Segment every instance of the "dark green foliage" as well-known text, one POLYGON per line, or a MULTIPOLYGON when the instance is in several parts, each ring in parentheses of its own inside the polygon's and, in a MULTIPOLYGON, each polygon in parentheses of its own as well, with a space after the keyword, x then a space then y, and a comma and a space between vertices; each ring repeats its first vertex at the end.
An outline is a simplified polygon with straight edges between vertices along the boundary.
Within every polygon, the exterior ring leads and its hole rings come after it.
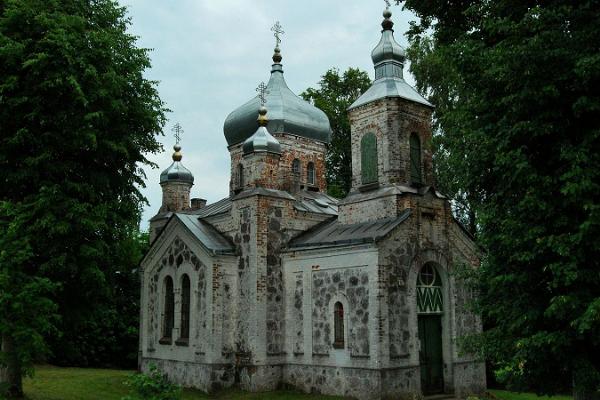
POLYGON ((538 392, 552 393, 573 383, 576 398, 589 398, 600 382, 600 157, 600 1, 463 1, 455 2, 406 0, 405 5, 423 19, 411 28, 409 58, 420 89, 428 94, 436 108, 435 115, 438 131, 438 162, 443 162, 441 182, 465 200, 471 212, 477 212, 480 242, 487 254, 478 278, 479 300, 477 305, 489 329, 482 336, 468 340, 470 347, 494 362, 501 378, 512 388, 528 387, 538 392))
POLYGON ((83 336, 100 340, 123 330, 118 320, 133 313, 124 295, 115 292, 120 277, 117 272, 128 275, 124 291, 131 292, 133 258, 131 241, 135 240, 143 197, 139 191, 145 177, 139 166, 150 164, 144 155, 161 149, 156 137, 163 125, 165 109, 157 93, 155 83, 144 79, 143 73, 150 65, 147 50, 135 48, 136 38, 126 32, 129 24, 124 9, 112 0, 2 0, 0 4, 0 177, 0 324, 0 332, 15 344, 13 351, 3 353, 17 354, 19 373, 24 372, 34 358, 45 353, 44 335, 62 331, 64 337, 55 342, 54 357, 61 357, 61 352, 77 342, 83 336))
POLYGON ((181 399, 181 389, 180 387, 169 382, 167 375, 161 373, 155 365, 150 365, 150 370, 147 375, 141 373, 132 375, 127 382, 127 385, 132 387, 138 395, 135 397, 127 396, 121 399, 123 400, 133 400, 137 399, 144 400, 177 400, 181 399))
POLYGON ((304 99, 311 102, 328 116, 332 130, 331 143, 328 150, 326 161, 326 176, 329 194, 339 198, 344 197, 348 192, 351 186, 352 173, 351 166, 351 149, 350 126, 347 114, 347 108, 363 93, 370 87, 371 82, 367 73, 355 68, 350 68, 341 75, 337 69, 330 69, 323 75, 318 88, 309 88, 301 94, 304 99))

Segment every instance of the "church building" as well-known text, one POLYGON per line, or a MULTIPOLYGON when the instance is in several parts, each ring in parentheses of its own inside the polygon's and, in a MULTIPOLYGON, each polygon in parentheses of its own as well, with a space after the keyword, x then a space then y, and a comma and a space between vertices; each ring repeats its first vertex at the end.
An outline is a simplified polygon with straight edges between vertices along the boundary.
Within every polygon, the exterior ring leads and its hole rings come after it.
POLYGON ((229 114, 223 127, 231 159, 230 195, 210 205, 201 199, 189 199, 194 175, 182 165, 181 146, 175 145, 172 165, 161 174, 162 205, 150 222, 152 247, 141 263, 142 277, 140 344, 140 368, 145 371, 154 363, 177 384, 209 391, 234 386, 251 391, 269 391, 285 385, 304 391, 364 399, 405 398, 441 394, 463 397, 485 391, 485 365, 459 349, 460 337, 482 331, 480 319, 467 308, 473 294, 455 272, 479 266, 478 250, 471 236, 453 217, 449 200, 436 190, 432 164, 432 105, 403 79, 405 52, 394 38, 390 10, 384 10, 382 38, 371 54, 375 69, 375 82, 349 108, 352 154, 352 190, 343 200, 328 196, 325 176, 326 156, 331 130, 326 114, 294 94, 285 83, 280 46, 275 49, 270 79, 261 93, 229 114))

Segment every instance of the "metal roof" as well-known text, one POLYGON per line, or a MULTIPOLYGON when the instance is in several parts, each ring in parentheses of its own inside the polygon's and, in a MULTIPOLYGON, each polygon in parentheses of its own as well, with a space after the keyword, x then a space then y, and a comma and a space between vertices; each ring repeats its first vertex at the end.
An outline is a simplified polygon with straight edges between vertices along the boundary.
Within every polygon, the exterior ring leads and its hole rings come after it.
POLYGON ((193 184, 194 180, 193 174, 185 167, 184 167, 182 163, 178 161, 174 161, 170 166, 161 173, 160 178, 160 183, 171 182, 182 182, 186 183, 193 184))
MULTIPOLYGON (((288 87, 285 81, 281 64, 275 63, 272 68, 270 80, 267 85, 266 104, 269 110, 269 121, 267 127, 270 133, 288 133, 329 143, 331 132, 329 121, 325 113, 308 102, 295 95, 288 87)), ((257 113, 262 104, 258 95, 233 111, 227 117, 224 124, 224 134, 229 145, 242 142, 249 137, 256 131, 257 123, 257 113)))
POLYGON ((257 152, 268 152, 272 153, 281 154, 281 146, 279 142, 269 133, 266 127, 260 126, 253 135, 244 141, 243 146, 243 151, 244 155, 245 155, 257 152))
POLYGON ((322 192, 303 191, 296 193, 296 201, 294 208, 298 211, 308 212, 336 216, 338 215, 338 200, 322 192))
POLYGON ((404 79, 396 77, 384 77, 373 82, 372 86, 355 101, 347 110, 351 110, 360 106, 385 98, 402 98, 422 104, 430 107, 434 107, 412 87, 405 82, 404 79))
POLYGON ((405 82, 403 78, 403 67, 405 60, 405 54, 404 50, 396 41, 393 35, 393 23, 390 18, 392 14, 387 8, 384 12, 384 20, 382 24, 383 29, 381 38, 379 42, 372 52, 372 60, 375 66, 375 80, 369 89, 358 98, 347 110, 351 110, 357 107, 385 98, 402 98, 432 107, 434 107, 425 99, 412 87, 405 82))
POLYGON ((378 241, 403 222, 409 217, 411 210, 407 209, 398 217, 385 218, 372 221, 353 224, 342 224, 336 219, 319 225, 293 239, 287 247, 293 250, 303 248, 326 247, 352 244, 373 243, 378 241))
POLYGON ((227 239, 209 224, 201 220, 197 215, 189 214, 182 214, 176 213, 175 217, 179 219, 198 240, 208 249, 219 254, 233 254, 235 250, 231 242, 227 239))
POLYGON ((194 210, 193 214, 198 218, 204 218, 212 216, 226 213, 230 211, 232 203, 229 197, 227 197, 197 210, 194 210))

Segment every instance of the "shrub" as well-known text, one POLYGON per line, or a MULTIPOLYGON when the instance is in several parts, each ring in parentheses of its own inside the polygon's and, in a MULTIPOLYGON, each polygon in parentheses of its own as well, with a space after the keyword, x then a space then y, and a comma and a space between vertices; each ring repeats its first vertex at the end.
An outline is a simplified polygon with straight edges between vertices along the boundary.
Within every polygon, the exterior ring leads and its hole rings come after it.
POLYGON ((160 372, 156 365, 152 364, 151 363, 148 374, 140 373, 134 374, 130 376, 125 385, 132 387, 136 393, 136 397, 127 396, 122 398, 121 400, 134 400, 138 399, 145 400, 181 400, 181 387, 171 383, 168 379, 167 375, 160 372))

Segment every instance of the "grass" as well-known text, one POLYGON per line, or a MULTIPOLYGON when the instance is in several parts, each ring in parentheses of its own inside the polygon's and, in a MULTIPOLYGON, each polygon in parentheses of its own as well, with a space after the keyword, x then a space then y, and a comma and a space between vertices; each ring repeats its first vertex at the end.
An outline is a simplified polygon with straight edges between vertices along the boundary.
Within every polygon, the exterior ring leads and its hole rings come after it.
MULTIPOLYGON (((30 400, 119 400, 124 396, 132 394, 129 389, 124 383, 133 371, 101 369, 64 368, 49 366, 36 367, 35 376, 24 380, 25 399, 30 400)), ((340 397, 309 395, 291 391, 281 391, 262 393, 249 393, 236 390, 229 390, 210 396, 199 391, 186 389, 183 393, 182 400, 206 400, 210 399, 231 400, 340 400, 340 397)))
POLYGON ((553 397, 545 396, 538 396, 533 393, 521 393, 513 392, 502 390, 489 390, 494 396, 501 400, 572 400, 571 396, 560 395, 552 396, 553 397))

